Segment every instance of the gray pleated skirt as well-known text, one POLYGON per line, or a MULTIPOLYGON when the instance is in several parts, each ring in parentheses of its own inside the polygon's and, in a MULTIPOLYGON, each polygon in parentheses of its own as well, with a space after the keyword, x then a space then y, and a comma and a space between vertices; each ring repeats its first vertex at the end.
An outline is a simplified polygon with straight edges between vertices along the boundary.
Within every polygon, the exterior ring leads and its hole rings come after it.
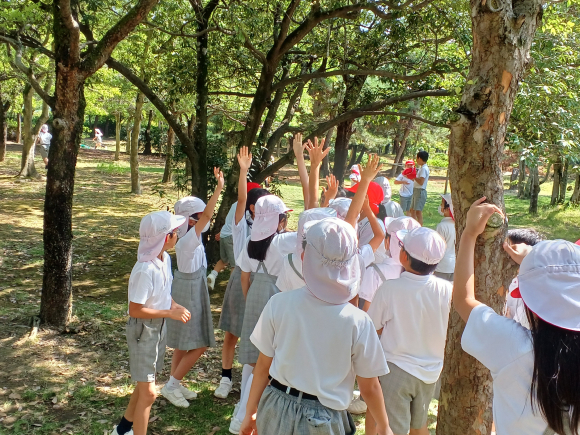
POLYGON ((190 311, 192 318, 186 323, 167 318, 167 346, 176 349, 187 351, 204 347, 215 347, 214 330, 209 295, 207 285, 206 268, 202 267, 193 273, 183 273, 175 270, 172 286, 172 299, 190 311))
POLYGON ((239 266, 236 265, 230 276, 225 292, 220 319, 218 325, 219 329, 229 332, 237 337, 241 336, 246 301, 245 300, 241 284, 241 270, 239 266))
POLYGON ((260 351, 250 342, 250 337, 262 312, 268 301, 274 294, 279 293, 279 290, 276 285, 277 276, 266 274, 268 273, 255 273, 250 287, 247 294, 240 343, 238 360, 240 364, 256 364, 260 351))

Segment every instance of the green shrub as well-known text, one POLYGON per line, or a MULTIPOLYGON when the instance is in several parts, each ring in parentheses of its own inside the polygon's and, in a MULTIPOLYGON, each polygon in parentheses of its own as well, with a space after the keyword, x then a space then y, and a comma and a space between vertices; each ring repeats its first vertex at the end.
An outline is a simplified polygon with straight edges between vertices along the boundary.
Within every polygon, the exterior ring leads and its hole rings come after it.
POLYGON ((431 167, 436 167, 447 168, 448 166, 448 155, 444 153, 438 153, 436 154, 434 153, 429 155, 428 165, 431 167))

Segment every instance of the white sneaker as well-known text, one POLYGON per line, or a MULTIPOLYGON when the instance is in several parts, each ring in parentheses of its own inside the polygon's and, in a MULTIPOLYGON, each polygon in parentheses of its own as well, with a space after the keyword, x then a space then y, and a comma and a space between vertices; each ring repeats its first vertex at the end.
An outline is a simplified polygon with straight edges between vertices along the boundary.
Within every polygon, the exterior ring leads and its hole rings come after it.
POLYGON ((238 412, 240 406, 240 402, 239 402, 237 403, 236 403, 234 408, 233 415, 234 416, 236 416, 238 412))
POLYGON ((235 414, 232 418, 231 423, 229 427, 229 432, 233 434, 238 435, 240 431, 242 423, 242 422, 235 417, 235 414))
POLYGON ((197 397, 197 393, 188 389, 188 388, 180 384, 179 387, 179 389, 183 396, 186 400, 196 399, 197 397))
POLYGON ((217 274, 214 274, 213 271, 207 276, 207 283, 209 291, 213 291, 215 284, 215 280, 217 276, 217 274))
POLYGON ((220 384, 214 393, 214 396, 218 398, 225 399, 229 394, 231 392, 233 383, 232 382, 228 377, 222 377, 220 384))
POLYGON ((189 403, 184 397, 182 393, 179 388, 172 389, 172 390, 168 389, 166 385, 161 389, 161 394, 170 402, 174 405, 178 407, 185 408, 189 407, 189 403))
MULTIPOLYGON (((117 430, 117 426, 116 425, 113 431, 112 431, 110 435, 119 435, 117 430)), ((133 430, 131 429, 130 431, 125 434, 126 435, 133 435, 133 430)))
POLYGON ((360 396, 360 392, 359 395, 355 394, 348 408, 348 411, 352 414, 357 415, 364 414, 367 410, 367 406, 365 402, 361 400, 360 396))

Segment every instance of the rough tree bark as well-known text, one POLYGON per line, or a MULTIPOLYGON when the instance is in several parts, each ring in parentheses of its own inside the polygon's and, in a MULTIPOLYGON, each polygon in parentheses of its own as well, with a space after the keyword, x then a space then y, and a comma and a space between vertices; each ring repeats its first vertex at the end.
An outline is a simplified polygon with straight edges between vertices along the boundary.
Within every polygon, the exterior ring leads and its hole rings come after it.
POLYGON ((11 104, 11 101, 3 101, 0 94, 0 162, 3 162, 5 159, 6 148, 7 136, 7 121, 6 116, 11 104))
POLYGON ((529 213, 535 215, 538 211, 538 200, 540 189, 540 185, 538 165, 530 168, 530 175, 531 183, 530 194, 530 198, 529 213))
POLYGON ((21 130, 22 118, 22 114, 19 112, 17 115, 17 122, 16 139, 16 143, 19 144, 21 143, 21 130))
POLYGON ((562 172, 562 177, 561 175, 559 186, 559 195, 558 202, 560 203, 564 203, 565 201, 567 186, 568 180, 569 160, 570 159, 566 158, 564 164, 562 172))
POLYGON ((142 113, 142 108, 144 104, 144 93, 138 92, 136 100, 134 117, 133 118, 133 126, 131 138, 130 159, 131 185, 131 194, 141 194, 142 192, 140 184, 139 169, 139 161, 138 157, 139 153, 139 142, 142 113))
POLYGON ((554 173, 552 190, 551 199, 551 206, 556 205, 559 201, 560 189, 560 185, 563 173, 563 167, 562 156, 558 154, 557 160, 554 162, 553 167, 554 173))
MULTIPOLYGON (((326 177, 330 175, 330 156, 328 155, 327 154, 323 160, 321 168, 321 173, 322 177, 326 177)), ((325 139, 324 150, 325 150, 330 147, 331 140, 334 133, 334 128, 330 128, 326 134, 325 139)))
MULTIPOLYGON (((24 88, 23 94, 24 106, 24 119, 23 126, 24 132, 23 143, 23 147, 21 159, 21 170, 19 175, 24 177, 35 178, 39 176, 36 170, 34 161, 35 155, 35 143, 42 126, 47 120, 49 116, 49 105, 43 101, 42 112, 36 123, 32 125, 33 110, 33 102, 34 90, 28 83, 24 88)), ((47 78, 44 89, 47 93, 52 84, 52 80, 47 78)))
POLYGON ((126 154, 130 154, 131 146, 131 140, 132 124, 131 122, 134 118, 134 116, 129 116, 127 120, 126 133, 126 137, 125 152, 126 154))
POLYGON ((114 161, 119 161, 120 157, 120 143, 121 121, 121 114, 119 113, 115 113, 115 139, 116 141, 114 161))
POLYGON ((169 126, 167 137, 166 158, 164 172, 162 180, 162 183, 170 183, 172 179, 172 167, 173 147, 174 139, 175 135, 173 129, 169 126))
POLYGON ((145 138, 144 136, 145 141, 143 155, 150 155, 152 154, 151 133, 151 126, 153 115, 153 110, 149 110, 148 113, 148 118, 147 125, 145 131, 145 138))
MULTIPOLYGON (((485 195, 488 201, 504 209, 503 176, 500 164, 503 157, 506 130, 519 84, 529 60, 530 49, 535 32, 541 21, 542 9, 540 0, 521 0, 517 2, 470 0, 473 39, 472 58, 466 86, 458 109, 459 119, 451 124, 449 162, 449 172, 458 242, 464 229, 467 211, 475 200, 485 195)), ((473 435, 490 434, 492 422, 492 381, 488 369, 461 349, 461 338, 465 324, 456 312, 452 311, 449 321, 437 424, 437 435, 473 435)), ((502 248, 506 226, 495 228, 488 227, 478 239, 475 250, 475 278, 476 298, 500 313, 504 304, 506 290, 515 272, 515 267, 502 248)))
POLYGON ((576 173, 578 174, 575 174, 575 183, 574 188, 570 201, 571 204, 580 204, 580 173, 576 173))
MULTIPOLYGON (((413 119, 411 118, 406 120, 405 127, 404 127, 402 136, 400 139, 397 153, 396 154, 393 167, 391 168, 390 177, 393 178, 397 176, 401 172, 403 168, 401 165, 404 158, 405 153, 406 149, 407 141, 413 127, 413 119)), ((413 116, 416 112, 415 108, 412 112, 413 116)))

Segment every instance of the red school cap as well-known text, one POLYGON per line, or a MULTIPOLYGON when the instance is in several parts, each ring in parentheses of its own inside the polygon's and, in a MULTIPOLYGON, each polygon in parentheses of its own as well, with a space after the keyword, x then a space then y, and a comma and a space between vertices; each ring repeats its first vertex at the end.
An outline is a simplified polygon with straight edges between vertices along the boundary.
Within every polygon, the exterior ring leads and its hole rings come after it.
POLYGON ((414 167, 415 163, 414 160, 407 160, 405 163, 405 165, 413 165, 414 167))
POLYGON ((253 182, 248 182, 247 185, 247 190, 248 192, 256 188, 260 188, 261 187, 260 184, 253 182))
MULTIPOLYGON (((381 187, 378 183, 374 182, 370 182, 367 192, 369 199, 370 206, 374 214, 377 215, 379 211, 379 205, 382 201, 384 199, 384 195, 383 191, 381 187)), ((345 189, 351 192, 356 193, 360 184, 358 183, 352 187, 345 189)))

